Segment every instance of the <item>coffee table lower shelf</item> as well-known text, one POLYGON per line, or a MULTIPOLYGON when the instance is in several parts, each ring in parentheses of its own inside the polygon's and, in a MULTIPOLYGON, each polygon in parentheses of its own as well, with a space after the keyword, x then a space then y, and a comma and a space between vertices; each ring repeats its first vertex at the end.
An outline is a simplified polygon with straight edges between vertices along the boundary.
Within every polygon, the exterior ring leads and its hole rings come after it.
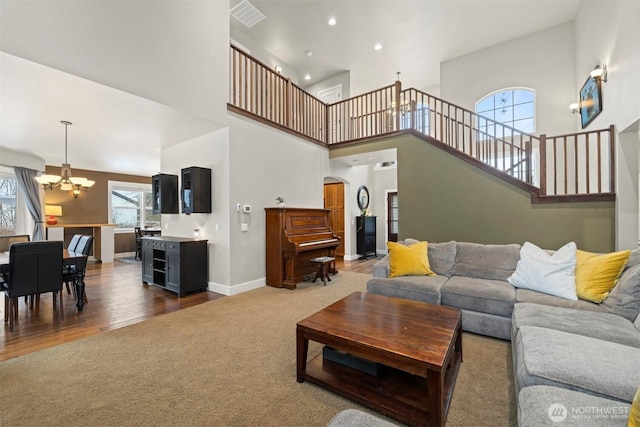
MULTIPOLYGON (((308 362, 302 375, 304 379, 328 389, 336 393, 409 425, 422 426, 438 425, 431 422, 432 417, 429 406, 428 385, 428 379, 385 366, 379 375, 375 376, 360 371, 356 369, 327 360, 320 354, 308 362)), ((441 412, 440 416, 444 424, 458 373, 462 355, 456 351, 445 373, 441 412)))

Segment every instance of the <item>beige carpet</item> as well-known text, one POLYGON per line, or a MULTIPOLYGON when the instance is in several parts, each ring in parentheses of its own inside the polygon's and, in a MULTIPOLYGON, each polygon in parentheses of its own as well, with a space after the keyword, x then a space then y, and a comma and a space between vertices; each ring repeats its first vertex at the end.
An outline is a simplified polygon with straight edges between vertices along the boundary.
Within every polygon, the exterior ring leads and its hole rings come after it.
MULTIPOLYGON (((363 407, 307 382, 299 385, 295 379, 295 323, 353 291, 364 291, 368 275, 341 271, 328 286, 304 284, 294 291, 266 287, 158 317, 144 322, 0 363, 0 426, 323 426, 341 409, 363 407)), ((465 333, 463 339, 464 360, 461 366, 447 422, 447 426, 509 426, 515 424, 515 408, 509 346, 507 342, 465 333)), ((309 354, 316 355, 322 347, 311 344, 309 354)))

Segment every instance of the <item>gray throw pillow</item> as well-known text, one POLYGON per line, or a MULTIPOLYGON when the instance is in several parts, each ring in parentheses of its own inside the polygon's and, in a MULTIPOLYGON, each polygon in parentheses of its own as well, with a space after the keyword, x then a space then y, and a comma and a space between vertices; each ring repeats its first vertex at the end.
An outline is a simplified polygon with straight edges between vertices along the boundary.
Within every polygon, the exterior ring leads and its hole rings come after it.
MULTIPOLYGON (((449 242, 435 243, 428 242, 427 253, 431 270, 438 275, 442 275, 450 278, 455 263, 456 253, 456 243, 454 240, 449 242)), ((419 240, 408 238, 404 240, 404 244, 408 246, 420 242, 419 240)))
POLYGON ((634 321, 640 311, 640 264, 635 265, 626 269, 621 276, 618 282, 610 292, 606 300, 600 304, 606 308, 608 312, 619 315, 626 318, 631 321, 634 321))
POLYGON ((453 275, 475 278, 506 281, 514 272, 520 257, 520 250, 521 246, 518 244, 508 244, 502 245, 482 244, 466 242, 457 242, 455 265, 453 269, 453 275))

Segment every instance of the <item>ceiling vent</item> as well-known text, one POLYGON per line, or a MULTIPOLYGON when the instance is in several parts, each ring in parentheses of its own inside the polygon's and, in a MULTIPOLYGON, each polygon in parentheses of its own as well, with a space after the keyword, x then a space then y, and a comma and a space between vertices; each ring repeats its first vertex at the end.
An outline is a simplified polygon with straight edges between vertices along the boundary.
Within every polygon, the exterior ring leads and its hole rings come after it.
POLYGON ((249 28, 253 27, 253 26, 266 18, 266 16, 251 3, 247 0, 243 0, 235 6, 230 10, 230 14, 237 19, 242 23, 249 28))

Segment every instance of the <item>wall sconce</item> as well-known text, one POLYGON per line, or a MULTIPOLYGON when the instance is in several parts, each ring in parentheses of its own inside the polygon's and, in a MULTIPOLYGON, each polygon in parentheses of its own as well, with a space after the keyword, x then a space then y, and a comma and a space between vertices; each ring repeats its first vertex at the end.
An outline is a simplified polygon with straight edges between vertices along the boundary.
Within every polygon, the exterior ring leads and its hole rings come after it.
POLYGON ((198 238, 200 237, 200 230, 198 229, 194 229, 193 232, 193 237, 197 239, 198 238))
POLYGON ((601 65, 599 64, 594 67, 590 74, 593 79, 604 81, 602 82, 607 82, 607 68, 605 64, 601 65))
POLYGON ((579 103, 573 103, 569 105, 569 108, 572 114, 579 114, 580 112, 580 107, 579 103))
POLYGON ((281 73, 282 69, 280 66, 276 65, 275 66, 274 68, 276 73, 279 74, 281 73))

